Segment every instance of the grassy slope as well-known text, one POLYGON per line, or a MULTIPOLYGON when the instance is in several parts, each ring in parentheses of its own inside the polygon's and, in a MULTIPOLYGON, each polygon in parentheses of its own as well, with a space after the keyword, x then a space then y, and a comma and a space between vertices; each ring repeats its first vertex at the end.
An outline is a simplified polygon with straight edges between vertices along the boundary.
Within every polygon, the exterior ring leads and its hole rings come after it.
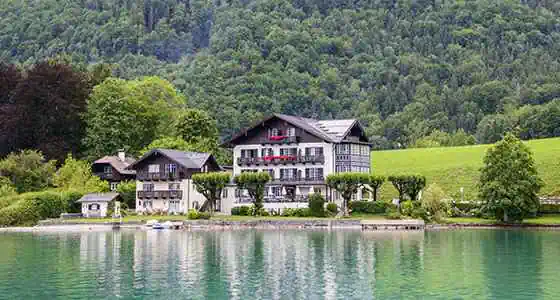
MULTIPOLYGON (((385 175, 404 173, 418 173, 427 176, 428 184, 436 183, 451 195, 458 194, 460 187, 464 187, 466 198, 472 198, 477 192, 476 188, 483 157, 490 145, 477 145, 475 146, 435 148, 413 149, 372 152, 372 161, 373 169, 376 174, 385 175)), ((541 178, 545 181, 545 185, 540 194, 547 195, 553 193, 560 194, 560 138, 527 141, 527 143, 533 152, 541 178)), ((391 199, 398 195, 389 182, 383 186, 382 193, 383 199, 391 199)))

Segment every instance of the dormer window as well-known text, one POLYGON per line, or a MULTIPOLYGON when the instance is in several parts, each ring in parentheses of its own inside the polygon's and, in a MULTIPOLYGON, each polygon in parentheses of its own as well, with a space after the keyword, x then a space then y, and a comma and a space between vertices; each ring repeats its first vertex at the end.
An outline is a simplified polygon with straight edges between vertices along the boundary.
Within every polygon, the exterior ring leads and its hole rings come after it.
POLYGON ((104 174, 112 174, 112 168, 109 164, 109 166, 104 166, 104 174))
POLYGON ((148 167, 148 172, 151 173, 159 173, 160 171, 160 165, 158 164, 150 164, 148 167))
POLYGON ((287 136, 291 137, 295 136, 295 128, 291 127, 292 128, 288 128, 287 132, 287 136))

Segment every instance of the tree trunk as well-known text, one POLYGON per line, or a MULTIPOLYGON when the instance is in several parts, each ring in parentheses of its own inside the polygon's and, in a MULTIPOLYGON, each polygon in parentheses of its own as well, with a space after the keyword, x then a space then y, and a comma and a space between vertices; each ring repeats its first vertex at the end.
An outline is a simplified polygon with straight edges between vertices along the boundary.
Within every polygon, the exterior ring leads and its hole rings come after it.
POLYGON ((343 202, 343 206, 344 206, 343 210, 344 210, 343 216, 345 217, 349 217, 348 202, 349 202, 348 199, 344 199, 343 202))
POLYGON ((377 189, 373 189, 373 200, 376 201, 377 201, 377 189))
POLYGON ((507 209, 504 209, 504 214, 503 219, 505 223, 508 223, 508 218, 507 209))

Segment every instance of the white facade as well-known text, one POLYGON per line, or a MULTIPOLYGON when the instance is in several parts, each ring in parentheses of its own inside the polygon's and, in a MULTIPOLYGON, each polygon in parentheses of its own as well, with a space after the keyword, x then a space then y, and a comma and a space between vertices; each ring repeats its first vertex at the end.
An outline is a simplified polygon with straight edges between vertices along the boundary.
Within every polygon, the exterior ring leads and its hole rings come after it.
POLYGON ((108 202, 104 201, 95 201, 93 202, 82 202, 82 215, 87 218, 105 218, 107 215, 108 206, 108 202))
POLYGON ((196 191, 191 179, 184 179, 175 181, 136 181, 136 188, 137 192, 136 203, 136 211, 139 213, 145 213, 162 212, 172 214, 187 213, 189 209, 198 209, 207 200, 204 196, 196 191), (180 197, 167 196, 155 196, 163 192, 171 192, 175 192, 174 195, 180 195, 180 197), (150 197, 139 197, 140 193, 151 195, 150 197))

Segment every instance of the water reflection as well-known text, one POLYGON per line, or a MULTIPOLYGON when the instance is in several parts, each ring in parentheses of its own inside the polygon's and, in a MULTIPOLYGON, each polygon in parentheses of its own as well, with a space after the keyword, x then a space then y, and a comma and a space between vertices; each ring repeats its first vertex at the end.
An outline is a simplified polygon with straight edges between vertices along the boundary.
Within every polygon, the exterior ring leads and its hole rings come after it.
POLYGON ((133 298, 246 299, 390 299, 417 298, 442 299, 553 299, 560 291, 555 283, 557 270, 560 264, 556 259, 560 253, 560 232, 506 231, 481 230, 442 232, 375 232, 365 233, 353 231, 247 231, 214 232, 152 231, 85 232, 81 233, 0 234, 0 294, 9 298, 133 298))

